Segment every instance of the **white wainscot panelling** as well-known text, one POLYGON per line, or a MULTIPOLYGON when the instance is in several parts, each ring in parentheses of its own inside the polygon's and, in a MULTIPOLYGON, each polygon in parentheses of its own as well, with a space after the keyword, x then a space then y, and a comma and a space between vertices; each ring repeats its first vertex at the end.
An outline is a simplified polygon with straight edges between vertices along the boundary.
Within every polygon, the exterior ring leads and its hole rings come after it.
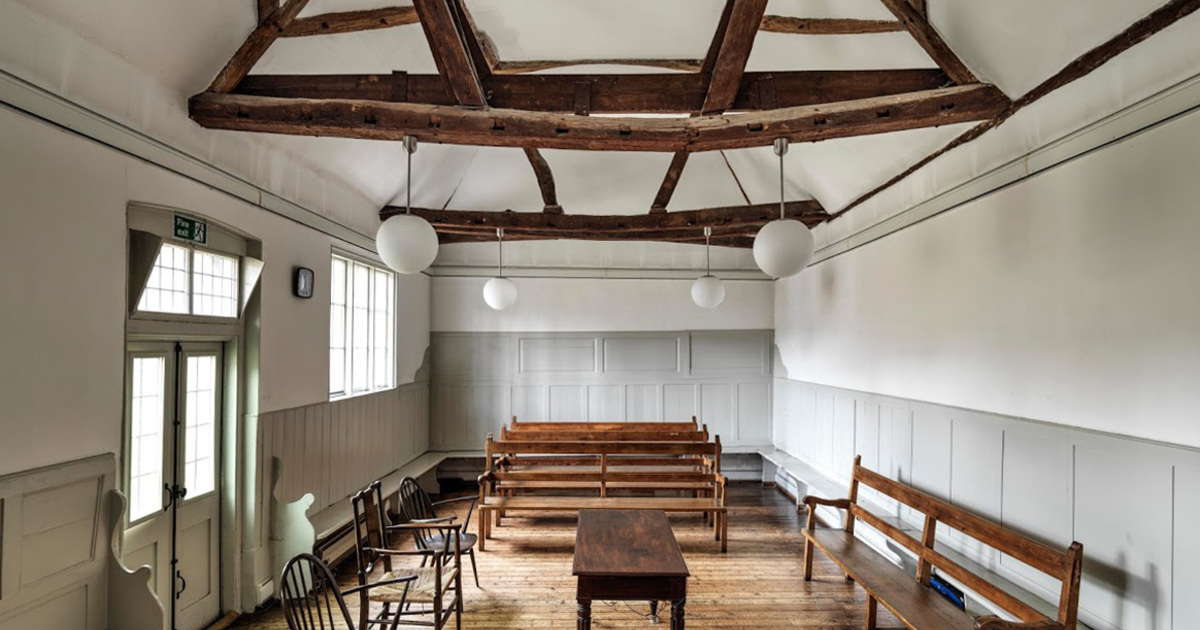
POLYGON ((550 393, 550 409, 551 421, 564 422, 587 422, 587 391, 584 385, 552 385, 549 387, 550 393))
POLYGON ((733 430, 735 411, 733 395, 735 390, 732 383, 702 383, 700 387, 701 397, 700 416, 707 425, 710 435, 721 436, 723 442, 736 440, 733 430))
POLYGON ((853 459, 856 454, 855 445, 855 423, 856 401, 852 394, 842 391, 835 391, 834 403, 833 448, 831 469, 835 477, 848 483, 852 470, 853 459))
POLYGON ((680 422, 689 421, 698 414, 697 401, 697 385, 692 383, 671 383, 663 386, 663 408, 662 421, 667 422, 680 422))
MULTIPOLYGON (((996 423, 984 421, 981 417, 965 411, 959 411, 955 414, 952 435, 952 474, 950 496, 952 503, 995 521, 1000 521, 1001 514, 1004 432, 996 423)), ((951 536, 960 538, 990 561, 999 562, 978 542, 961 535, 957 530, 946 528, 951 536)))
POLYGON ((813 446, 813 461, 820 469, 829 470, 833 467, 833 451, 835 412, 835 395, 833 391, 825 388, 816 390, 814 434, 811 439, 813 446))
POLYGON ((631 422, 649 422, 662 420, 662 406, 660 402, 660 396, 661 386, 650 384, 633 384, 625 386, 625 420, 631 422))
POLYGON ((431 352, 434 357, 433 366, 434 380, 440 382, 445 379, 466 379, 506 377, 509 369, 508 352, 509 338, 502 336, 486 336, 445 333, 431 336, 431 352))
MULTIPOLYGON (((1086 564, 1081 596, 1081 607, 1115 627, 1124 630, 1165 630, 1171 628, 1170 614, 1172 521, 1168 516, 1173 506, 1171 464, 1146 449, 1128 448, 1113 450, 1103 447, 1077 446, 1075 452, 1075 538, 1084 543, 1086 564)), ((1188 627, 1175 625, 1176 630, 1183 630, 1188 627)), ((1194 598, 1195 593, 1182 595, 1194 598)))
POLYGON ((610 374, 623 373, 662 372, 679 372, 681 368, 681 356, 682 338, 677 336, 661 337, 647 337, 606 337, 602 340, 603 348, 603 371, 610 374))
POLYGON ((770 371, 770 340, 767 334, 748 334, 737 330, 737 332, 697 332, 691 334, 691 370, 693 374, 768 375, 770 371))
POLYGON ((738 382, 736 391, 737 401, 737 417, 736 435, 729 436, 740 443, 757 444, 769 444, 771 440, 769 433, 770 395, 770 387, 766 381, 738 382))
POLYGON ((623 389, 620 385, 589 385, 587 389, 588 415, 588 422, 611 422, 622 421, 624 416, 623 389))
POLYGON ((592 337, 549 337, 545 338, 518 338, 518 362, 519 370, 522 374, 535 373, 588 373, 597 371, 596 352, 596 340, 592 337))
POLYGON ((918 488, 936 497, 946 500, 950 499, 952 436, 952 419, 950 410, 930 405, 915 405, 913 411, 913 485, 918 488))
POLYGON ((1175 491, 1174 526, 1174 552, 1175 558, 1184 560, 1175 562, 1173 596, 1173 627, 1177 630, 1189 628, 1200 628, 1200 597, 1195 596, 1200 590, 1200 539, 1195 532, 1200 519, 1200 465, 1178 466, 1175 471, 1174 487, 1175 491))
MULTIPOLYGON (((261 509, 267 510, 271 490, 270 459, 277 456, 285 463, 277 491, 280 501, 291 502, 310 492, 314 497, 312 511, 317 512, 398 468, 429 448, 429 413, 431 408, 428 382, 419 382, 382 392, 263 414, 258 419, 260 463, 268 474, 259 474, 261 509)), ((461 403, 461 392, 439 387, 433 394, 438 408, 452 407, 461 403)), ((446 442, 457 432, 465 432, 466 426, 443 426, 432 437, 433 442, 446 442)), ((450 417, 466 420, 467 414, 451 413, 450 417)))
MULTIPOLYGON (((1028 423, 1014 423, 1005 429, 1003 465, 1004 475, 1002 494, 1003 524, 1058 548, 1064 548, 1072 542, 1071 500, 1072 494, 1072 444, 1067 431, 1028 423)), ((1058 588, 1058 582, 1006 555, 1001 558, 1002 564, 1026 576, 1043 589, 1044 594, 1055 593, 1058 588)))
POLYGON ((544 385, 513 385, 512 390, 512 415, 521 420, 529 422, 546 422, 551 420, 549 409, 549 388, 544 385))

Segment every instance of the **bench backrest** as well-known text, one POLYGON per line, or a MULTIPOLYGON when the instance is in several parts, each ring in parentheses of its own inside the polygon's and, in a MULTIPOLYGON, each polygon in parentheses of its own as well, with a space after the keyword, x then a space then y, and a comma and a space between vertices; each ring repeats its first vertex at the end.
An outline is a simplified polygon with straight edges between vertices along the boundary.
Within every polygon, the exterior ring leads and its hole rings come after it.
POLYGON ((710 438, 706 427, 699 431, 690 430, 684 431, 650 430, 624 430, 620 431, 599 429, 581 430, 566 429, 542 430, 512 430, 502 426, 499 439, 506 441, 625 441, 643 442, 652 441, 705 442, 710 438))
POLYGON ((697 431, 701 428, 694 415, 691 422, 531 422, 519 421, 514 415, 508 429, 515 432, 528 430, 537 431, 681 431, 697 431))
POLYGON ((619 459, 629 456, 691 456, 708 457, 712 459, 716 470, 720 470, 721 445, 719 435, 711 442, 598 441, 552 441, 496 440, 489 433, 485 450, 488 471, 495 470, 494 458, 503 455, 511 456, 532 455, 578 456, 583 455, 597 456, 601 466, 606 466, 609 455, 619 459))
POLYGON ((847 532, 853 533, 855 520, 862 520, 911 552, 918 557, 917 579, 928 587, 933 567, 940 571, 1025 622, 1057 621, 1065 628, 1073 629, 1076 624, 1082 564, 1082 545, 1076 541, 1063 551, 1050 547, 921 491, 883 476, 862 466, 860 455, 855 460, 849 498, 851 505, 845 527, 847 532), (1060 581, 1062 585, 1058 607, 1057 619, 1052 620, 1016 597, 1000 589, 934 550, 938 523, 949 526, 1060 581), (925 515, 923 530, 920 541, 861 507, 857 501, 860 485, 869 487, 925 515))

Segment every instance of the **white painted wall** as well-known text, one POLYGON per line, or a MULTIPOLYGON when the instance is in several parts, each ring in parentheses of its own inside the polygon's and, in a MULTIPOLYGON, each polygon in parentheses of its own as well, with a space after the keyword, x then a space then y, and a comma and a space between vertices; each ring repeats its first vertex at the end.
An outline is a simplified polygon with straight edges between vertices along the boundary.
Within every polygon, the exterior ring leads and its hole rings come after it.
POLYGON ((536 332, 738 330, 773 328, 773 284, 765 281, 725 281, 727 295, 722 305, 712 310, 699 308, 691 300, 690 291, 693 280, 565 278, 513 278, 519 293, 517 304, 501 313, 490 309, 483 300, 482 291, 487 278, 459 277, 435 277, 432 281, 432 330, 436 332, 536 332))
MULTIPOLYGON (((4 408, 0 456, 0 475, 107 452, 120 453, 126 280, 126 206, 132 201, 177 207, 228 225, 263 242, 265 268, 260 287, 262 299, 260 413, 314 404, 327 399, 329 254, 336 243, 329 237, 178 176, 11 111, 0 108, 0 279, 0 357, 0 408, 4 408), (291 273, 298 264, 316 270, 316 294, 310 301, 291 296, 291 273)), ((410 383, 423 359, 429 338, 429 278, 404 278, 399 285, 398 379, 410 383)))
POLYGON ((1193 114, 1094 153, 809 269, 797 278, 777 283, 775 324, 780 357, 790 379, 891 395, 1200 447, 1200 286, 1197 282, 1200 184, 1194 169, 1200 158, 1200 115, 1193 114))

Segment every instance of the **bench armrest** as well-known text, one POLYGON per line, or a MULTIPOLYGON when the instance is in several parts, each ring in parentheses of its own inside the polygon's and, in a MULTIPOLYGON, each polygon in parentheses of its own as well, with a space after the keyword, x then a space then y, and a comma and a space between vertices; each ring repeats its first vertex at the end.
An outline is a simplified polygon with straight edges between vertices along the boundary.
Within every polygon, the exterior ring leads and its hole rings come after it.
POLYGON ((975 620, 975 630, 1064 630, 1060 623, 1053 621, 1025 622, 1017 622, 1007 621, 995 616, 981 616, 975 620))
POLYGON ((811 509, 817 505, 821 505, 833 507, 846 510, 850 508, 851 502, 847 499, 826 499, 807 494, 801 501, 811 509))

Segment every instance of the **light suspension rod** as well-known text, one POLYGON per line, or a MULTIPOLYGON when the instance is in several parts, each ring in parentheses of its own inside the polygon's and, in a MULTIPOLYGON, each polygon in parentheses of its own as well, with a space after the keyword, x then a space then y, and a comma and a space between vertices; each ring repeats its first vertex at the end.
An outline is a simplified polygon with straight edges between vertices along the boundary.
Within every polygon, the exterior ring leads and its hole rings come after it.
POLYGON ((784 155, 787 154, 789 142, 787 138, 777 138, 774 142, 774 152, 779 158, 779 171, 780 175, 779 179, 780 199, 780 219, 786 219, 785 207, 784 174, 784 155))
POLYGON ((415 151, 417 147, 417 138, 414 136, 404 136, 402 142, 406 155, 407 169, 406 192, 406 214, 411 214, 411 201, 412 179, 412 155, 415 151))
POLYGON ((498 277, 503 278, 503 246, 504 228, 497 228, 498 244, 499 251, 498 260, 498 277))

